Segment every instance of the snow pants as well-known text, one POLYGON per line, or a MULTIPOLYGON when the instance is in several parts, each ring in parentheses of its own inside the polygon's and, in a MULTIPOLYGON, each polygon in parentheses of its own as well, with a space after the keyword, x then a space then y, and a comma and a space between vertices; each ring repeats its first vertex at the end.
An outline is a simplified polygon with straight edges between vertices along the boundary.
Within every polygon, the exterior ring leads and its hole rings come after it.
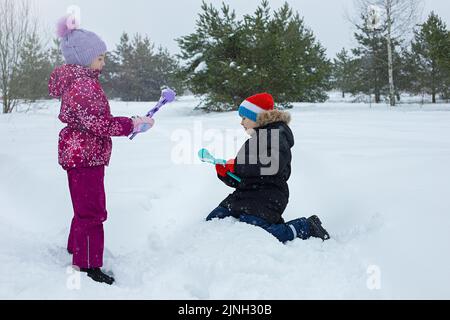
POLYGON ((67 170, 70 193, 72 201, 74 214, 72 221, 68 242, 68 251, 73 254, 73 265, 82 268, 97 268, 103 266, 104 237, 103 222, 107 220, 106 199, 104 187, 104 166, 96 166, 98 167, 76 168, 67 170))
POLYGON ((298 237, 304 240, 310 238, 309 224, 306 218, 299 218, 283 224, 271 224, 259 217, 252 215, 238 213, 219 206, 210 213, 205 220, 209 221, 215 218, 222 219, 229 217, 233 217, 243 222, 260 227, 267 231, 275 237, 281 242, 285 243, 285 242, 293 240, 298 237))

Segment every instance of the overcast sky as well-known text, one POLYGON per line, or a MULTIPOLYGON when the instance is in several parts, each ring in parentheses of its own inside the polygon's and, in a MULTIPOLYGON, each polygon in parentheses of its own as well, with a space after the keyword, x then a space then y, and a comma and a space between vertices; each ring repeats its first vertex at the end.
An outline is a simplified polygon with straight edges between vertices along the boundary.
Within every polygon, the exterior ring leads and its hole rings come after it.
MULTIPOLYGON (((64 15, 69 5, 76 5, 81 8, 82 28, 96 32, 107 42, 109 49, 114 49, 123 31, 133 34, 137 32, 148 35, 155 44, 164 46, 172 53, 178 53, 179 51, 175 38, 194 32, 198 14, 201 10, 201 0, 134 0, 122 1, 100 0, 30 0, 35 1, 41 22, 50 30, 54 30, 55 23, 59 17, 64 15)), ((328 56, 332 57, 343 47, 349 48, 354 45, 353 34, 350 23, 346 20, 346 12, 352 12, 353 0, 288 0, 287 2, 303 17, 306 25, 312 29, 316 37, 327 50, 328 56)), ((450 0, 424 0, 424 19, 432 9, 450 26, 450 0)), ((235 9, 239 16, 253 13, 261 0, 226 0, 231 8, 235 9)), ((286 0, 269 0, 271 7, 277 10, 286 0)), ((221 6, 222 0, 211 0, 207 3, 212 3, 217 7, 221 6)))

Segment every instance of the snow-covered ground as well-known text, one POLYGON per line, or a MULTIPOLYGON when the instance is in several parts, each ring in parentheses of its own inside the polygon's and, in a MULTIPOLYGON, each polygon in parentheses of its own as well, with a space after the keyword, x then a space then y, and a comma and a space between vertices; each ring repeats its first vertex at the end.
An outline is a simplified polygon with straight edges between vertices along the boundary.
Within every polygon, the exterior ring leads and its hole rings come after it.
MULTIPOLYGON (((290 181, 291 201, 284 215, 285 220, 318 213, 333 239, 324 243, 316 239, 305 241, 299 239, 284 245, 263 230, 231 220, 205 222, 204 218, 231 190, 217 179, 213 167, 195 160, 199 147, 209 147, 218 157, 231 158, 238 147, 246 138, 236 113, 206 114, 192 111, 199 101, 186 96, 158 113, 155 128, 131 142, 125 138, 115 138, 112 161, 106 175, 109 220, 105 225, 106 237, 105 268, 114 272, 117 282, 113 287, 95 283, 86 277, 72 271, 70 256, 64 251, 72 212, 65 172, 57 164, 57 134, 63 126, 57 119, 58 101, 42 102, 27 111, 0 116, 0 298, 7 299, 324 299, 373 299, 450 298, 450 104, 429 105, 409 104, 391 110, 386 106, 329 102, 322 104, 298 104, 291 110, 296 144, 293 150, 293 174, 290 181)), ((153 103, 112 102, 113 115, 143 114, 153 103)))
MULTIPOLYGON (((350 103, 361 102, 367 103, 369 107, 376 107, 376 104, 374 102, 374 95, 372 94, 371 96, 363 94, 353 95, 346 93, 344 97, 342 97, 342 92, 336 91, 328 92, 328 103, 340 103, 345 102, 350 103)), ((402 93, 400 96, 400 105, 409 104, 415 104, 423 107, 428 104, 431 104, 432 100, 432 96, 427 94, 419 95, 413 95, 406 93, 402 93)), ((437 97, 438 104, 444 103, 448 103, 448 101, 445 101, 437 97)), ((382 95, 382 100, 388 104, 388 97, 382 95)))

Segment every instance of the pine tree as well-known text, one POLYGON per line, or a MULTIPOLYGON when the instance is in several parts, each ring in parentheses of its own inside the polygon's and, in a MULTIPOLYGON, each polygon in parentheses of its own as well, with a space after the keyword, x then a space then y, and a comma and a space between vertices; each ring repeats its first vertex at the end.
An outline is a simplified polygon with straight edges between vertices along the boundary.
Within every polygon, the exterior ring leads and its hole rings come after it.
POLYGON ((345 98, 345 93, 351 92, 354 85, 354 80, 353 82, 356 67, 355 69, 356 64, 354 60, 350 57, 348 52, 344 47, 335 57, 333 63, 333 88, 338 89, 342 92, 342 97, 345 98))
POLYGON ((416 78, 415 71, 416 73, 415 64, 413 58, 411 54, 407 48, 402 48, 395 61, 395 70, 398 72, 395 72, 395 81, 397 96, 397 100, 401 100, 399 94, 402 92, 407 93, 411 93, 416 90, 414 88, 418 86, 417 83, 421 80, 416 78))
POLYGON ((420 29, 415 31, 415 36, 411 46, 412 48, 413 61, 416 69, 414 76, 421 79, 420 90, 432 95, 432 102, 436 104, 436 98, 438 94, 445 96, 448 92, 449 62, 450 58, 450 45, 447 27, 439 16, 432 12, 425 23, 421 25, 420 29))
POLYGON ((326 91, 329 87, 329 79, 331 72, 331 64, 325 56, 325 51, 310 30, 306 28, 302 19, 286 4, 271 15, 268 1, 264 0, 252 15, 245 15, 242 20, 238 20, 234 11, 226 4, 219 10, 203 1, 202 10, 198 18, 196 32, 178 39, 181 50, 180 56, 185 62, 183 73, 191 90, 197 95, 206 95, 207 99, 204 108, 209 111, 220 111, 236 109, 245 98, 257 92, 269 91, 281 106, 286 106, 295 101, 322 101, 327 98, 326 91))
POLYGON ((39 99, 47 97, 48 93, 48 84, 49 76, 51 72, 52 66, 48 58, 48 52, 43 50, 40 40, 37 33, 32 33, 29 37, 28 35, 20 54, 20 61, 18 67, 14 70, 14 74, 11 89, 14 95, 19 98, 28 101, 35 101, 39 99))
POLYGON ((49 59, 52 66, 55 67, 63 65, 65 63, 64 58, 61 52, 60 45, 60 40, 56 38, 54 39, 53 40, 53 46, 50 50, 49 55, 49 59))
POLYGON ((185 61, 181 74, 185 79, 190 90, 199 95, 208 95, 206 109, 212 111, 229 109, 246 93, 246 82, 239 83, 240 73, 246 75, 243 66, 241 50, 243 38, 240 22, 236 20, 236 15, 227 5, 223 4, 221 12, 212 6, 202 2, 202 12, 198 19, 196 32, 178 39, 181 50, 179 57, 185 61))
POLYGON ((126 33, 123 33, 119 44, 113 53, 107 55, 107 63, 104 72, 104 77, 103 81, 107 94, 112 98, 118 98, 128 101, 139 101, 158 100, 160 96, 162 87, 167 86, 182 91, 182 87, 177 77, 179 70, 178 64, 174 57, 171 56, 167 50, 161 47, 156 51, 153 44, 148 37, 137 34, 131 40, 126 33))
POLYGON ((448 31, 447 34, 447 39, 444 46, 442 50, 442 54, 438 62, 439 66, 443 73, 444 83, 443 87, 442 98, 448 101, 450 100, 450 31, 448 31))
POLYGON ((180 66, 177 60, 171 55, 167 49, 160 46, 154 56, 155 62, 155 68, 153 76, 160 85, 161 86, 168 86, 176 91, 180 96, 184 90, 183 80, 179 77, 180 66))
POLYGON ((120 38, 120 42, 112 53, 107 53, 105 61, 106 63, 103 73, 102 81, 107 95, 111 98, 119 98, 126 100, 131 96, 132 84, 136 81, 131 76, 133 66, 131 65, 132 47, 130 43, 130 39, 127 33, 123 33, 120 38))
POLYGON ((326 91, 330 88, 331 64, 325 56, 325 51, 321 45, 316 41, 312 31, 305 26, 303 21, 298 14, 294 14, 292 10, 286 2, 279 10, 275 12, 273 17, 269 22, 267 30, 263 35, 262 39, 262 43, 269 45, 268 51, 265 56, 271 60, 268 64, 270 68, 268 71, 269 76, 264 80, 268 85, 268 90, 274 93, 276 100, 282 104, 284 104, 295 101, 301 101, 312 102, 323 101, 327 99, 326 91))
MULTIPOLYGON (((381 25, 379 29, 374 30, 366 24, 367 18, 364 14, 361 17, 362 23, 358 26, 358 32, 355 33, 355 38, 360 45, 352 50, 358 64, 358 69, 355 75, 356 80, 350 93, 357 94, 355 93, 373 94, 375 97, 375 102, 380 103, 383 96, 389 95, 389 88, 388 67, 387 39, 384 35, 386 31, 387 25, 381 25)), ((399 41, 392 39, 392 46, 394 66, 393 71, 394 79, 402 69, 398 63, 401 59, 398 53, 395 49, 400 45, 399 41)), ((398 96, 398 88, 394 88, 398 96)))
POLYGON ((130 95, 127 100, 143 101, 150 100, 156 100, 159 98, 161 90, 160 85, 154 77, 155 66, 154 55, 154 46, 150 41, 148 37, 143 37, 137 33, 132 41, 132 53, 130 62, 131 66, 130 70, 126 70, 130 75, 133 80, 130 95))

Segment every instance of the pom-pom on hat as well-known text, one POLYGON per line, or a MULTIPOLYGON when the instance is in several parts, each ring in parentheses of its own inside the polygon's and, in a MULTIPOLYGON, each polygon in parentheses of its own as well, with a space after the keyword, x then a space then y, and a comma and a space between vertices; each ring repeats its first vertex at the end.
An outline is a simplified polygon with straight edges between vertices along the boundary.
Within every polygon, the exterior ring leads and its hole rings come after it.
POLYGON ((107 47, 104 41, 99 36, 92 32, 80 28, 80 23, 74 16, 69 15, 59 19, 57 26, 57 34, 61 41, 60 48, 67 64, 74 64, 88 67, 91 65, 95 58, 107 52, 107 47))
POLYGON ((259 114, 266 111, 270 111, 274 109, 274 100, 271 94, 265 93, 261 93, 255 95, 248 98, 243 102, 239 108, 239 116, 247 118, 255 122, 257 122, 258 113, 259 114))

